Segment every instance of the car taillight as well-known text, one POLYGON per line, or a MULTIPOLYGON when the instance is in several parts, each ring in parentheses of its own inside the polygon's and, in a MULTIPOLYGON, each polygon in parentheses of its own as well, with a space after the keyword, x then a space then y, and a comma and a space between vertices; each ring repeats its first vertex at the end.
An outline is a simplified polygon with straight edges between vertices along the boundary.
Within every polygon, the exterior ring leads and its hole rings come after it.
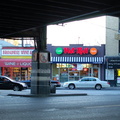
POLYGON ((57 82, 57 84, 60 84, 60 82, 57 82))
POLYGON ((110 83, 108 81, 107 83, 110 85, 110 83))

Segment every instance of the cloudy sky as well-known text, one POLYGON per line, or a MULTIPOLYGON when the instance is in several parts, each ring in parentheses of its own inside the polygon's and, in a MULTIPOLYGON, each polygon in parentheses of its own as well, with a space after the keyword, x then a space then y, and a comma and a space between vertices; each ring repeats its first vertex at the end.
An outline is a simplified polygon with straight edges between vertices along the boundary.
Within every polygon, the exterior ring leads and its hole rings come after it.
POLYGON ((97 45, 104 44, 105 42, 105 38, 106 22, 106 18, 107 17, 104 16, 100 17, 89 19, 77 21, 66 23, 65 23, 62 25, 49 25, 47 28, 47 42, 48 44, 52 44, 56 46, 65 46, 71 44, 76 44, 93 45, 97 45))

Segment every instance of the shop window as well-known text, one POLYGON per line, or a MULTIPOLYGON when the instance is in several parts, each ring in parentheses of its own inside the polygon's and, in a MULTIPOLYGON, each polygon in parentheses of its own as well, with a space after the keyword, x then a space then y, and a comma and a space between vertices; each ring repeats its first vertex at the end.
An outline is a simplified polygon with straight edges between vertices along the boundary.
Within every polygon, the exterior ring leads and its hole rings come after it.
POLYGON ((95 68, 93 70, 93 75, 94 77, 98 77, 98 70, 99 69, 95 68))
POLYGON ((56 65, 58 64, 52 64, 52 80, 58 80, 59 82, 59 68, 57 67, 60 67, 56 65))
POLYGON ((59 78, 60 82, 64 82, 69 81, 78 80, 82 78, 87 76, 91 76, 98 77, 99 69, 99 65, 97 64, 82 64, 78 63, 80 64, 74 63, 71 64, 69 63, 64 64, 66 63, 60 63, 58 64, 53 64, 53 77, 56 77, 56 74, 59 78))
POLYGON ((2 67, 2 75, 7 76, 11 78, 12 78, 13 74, 13 68, 11 67, 2 67))
POLYGON ((28 80, 28 68, 21 68, 21 80, 28 80))
POLYGON ((68 81, 68 69, 66 68, 60 68, 60 80, 61 82, 65 82, 68 81))
POLYGON ((75 67, 71 64, 65 63, 67 64, 63 63, 57 63, 57 68, 73 68, 75 67))
POLYGON ((21 80, 20 79, 20 75, 21 77, 20 72, 21 74, 21 68, 19 68, 15 67, 14 69, 13 67, 13 79, 17 81, 21 80))
POLYGON ((7 76, 17 81, 24 80, 30 80, 31 78, 31 66, 30 68, 26 68, 14 67, 3 67, 2 70, 2 75, 7 76))

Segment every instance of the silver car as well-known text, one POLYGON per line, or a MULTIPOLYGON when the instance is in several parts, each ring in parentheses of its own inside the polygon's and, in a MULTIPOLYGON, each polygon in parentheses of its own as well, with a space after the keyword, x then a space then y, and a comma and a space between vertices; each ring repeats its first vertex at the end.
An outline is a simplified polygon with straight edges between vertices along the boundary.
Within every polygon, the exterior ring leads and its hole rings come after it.
POLYGON ((111 87, 110 86, 110 84, 106 81, 102 81, 99 79, 95 77, 83 77, 83 78, 77 81, 73 81, 65 82, 63 85, 63 87, 71 89, 80 88, 95 88, 97 90, 101 90, 101 88, 111 87))

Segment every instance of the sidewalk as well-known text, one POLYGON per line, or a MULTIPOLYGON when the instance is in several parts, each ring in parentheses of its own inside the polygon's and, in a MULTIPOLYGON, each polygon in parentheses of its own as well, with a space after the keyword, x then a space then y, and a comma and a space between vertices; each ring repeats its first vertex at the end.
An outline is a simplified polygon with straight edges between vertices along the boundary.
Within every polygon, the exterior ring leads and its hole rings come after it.
POLYGON ((67 91, 66 89, 66 92, 64 92, 61 90, 56 90, 56 93, 50 93, 52 94, 45 96, 47 95, 36 95, 29 93, 31 92, 30 89, 26 89, 28 90, 19 91, 7 90, 0 90, 0 96, 13 96, 28 97, 48 97, 63 96, 85 96, 88 94, 86 93, 79 93, 76 91, 67 91))
MULTIPOLYGON (((117 94, 115 95, 119 94, 120 96, 120 87, 115 87, 105 88, 101 90, 89 89, 84 89, 86 88, 81 89, 77 89, 73 90, 67 89, 61 87, 57 87, 59 88, 56 88, 56 92, 54 95, 53 93, 47 96, 48 97, 63 96, 79 96, 94 95, 103 95, 112 94, 114 95, 117 94)), ((39 95, 33 95, 31 94, 31 90, 29 89, 21 91, 5 90, 0 90, 0 97, 7 96, 13 96, 28 97, 42 97, 39 95)))

